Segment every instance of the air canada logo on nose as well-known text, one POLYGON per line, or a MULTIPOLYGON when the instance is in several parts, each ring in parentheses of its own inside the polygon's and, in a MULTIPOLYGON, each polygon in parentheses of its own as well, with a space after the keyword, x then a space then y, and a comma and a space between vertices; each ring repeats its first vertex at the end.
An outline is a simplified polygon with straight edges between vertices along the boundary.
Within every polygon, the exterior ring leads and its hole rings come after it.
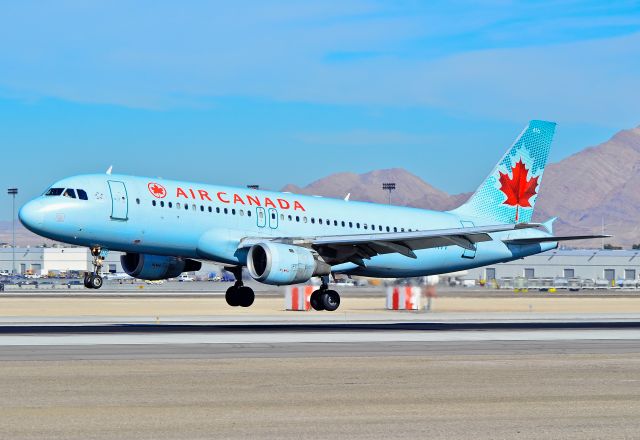
POLYGON ((166 197, 167 193, 166 188, 163 186, 159 184, 152 182, 148 183, 148 188, 150 192, 154 197, 158 198, 162 198, 166 197))

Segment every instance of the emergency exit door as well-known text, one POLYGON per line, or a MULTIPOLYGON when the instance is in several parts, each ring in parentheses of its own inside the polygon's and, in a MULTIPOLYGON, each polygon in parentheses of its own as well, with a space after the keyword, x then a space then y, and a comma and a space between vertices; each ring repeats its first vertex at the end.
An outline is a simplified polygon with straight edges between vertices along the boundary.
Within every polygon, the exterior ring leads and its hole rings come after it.
POLYGON ((108 183, 111 195, 112 207, 111 219, 118 220, 128 220, 128 198, 126 188, 124 182, 118 181, 108 181, 108 183))

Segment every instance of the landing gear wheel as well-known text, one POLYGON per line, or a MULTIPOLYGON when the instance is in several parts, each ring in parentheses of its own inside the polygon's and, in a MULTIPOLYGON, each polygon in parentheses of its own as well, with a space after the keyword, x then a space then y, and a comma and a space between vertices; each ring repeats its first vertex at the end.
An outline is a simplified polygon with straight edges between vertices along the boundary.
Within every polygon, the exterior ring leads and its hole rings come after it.
POLYGON ((240 304, 240 296, 238 293, 239 288, 234 285, 228 288, 225 295, 225 299, 228 305, 234 307, 239 306, 240 304))
POLYGON ((101 288, 103 284, 103 280, 101 276, 96 274, 91 274, 88 278, 88 283, 90 287, 90 288, 97 289, 101 288))
POLYGON ((255 299, 254 291, 250 287, 242 286, 237 289, 237 293, 236 293, 239 298, 239 305, 242 307, 248 307, 252 305, 255 299))
POLYGON ((321 296, 322 304, 325 310, 330 311, 335 311, 339 307, 340 303, 340 297, 337 291, 331 290, 325 290, 321 296))
POLYGON ((322 300, 322 296, 324 292, 324 291, 320 290, 316 290, 311 294, 310 299, 310 304, 313 309, 317 311, 320 311, 324 310, 324 305, 322 300))
POLYGON ((90 274, 89 273, 85 273, 84 277, 84 281, 83 281, 85 289, 86 288, 92 288, 92 287, 89 282, 90 276, 90 274))

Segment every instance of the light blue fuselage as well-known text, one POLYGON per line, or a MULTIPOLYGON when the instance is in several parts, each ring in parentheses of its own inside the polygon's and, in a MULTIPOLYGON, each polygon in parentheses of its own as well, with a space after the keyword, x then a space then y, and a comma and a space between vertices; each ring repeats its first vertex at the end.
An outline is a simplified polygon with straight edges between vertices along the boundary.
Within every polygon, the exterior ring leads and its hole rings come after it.
MULTIPOLYGON (((63 242, 88 247, 98 246, 109 250, 200 259, 235 265, 246 265, 246 250, 238 250, 239 241, 246 238, 309 237, 445 229, 489 225, 496 222, 443 212, 275 192, 121 175, 94 174, 70 177, 54 183, 51 188, 82 189, 87 193, 87 200, 58 196, 41 196, 27 203, 20 211, 20 219, 27 228, 40 235, 63 242), (152 184, 156 185, 156 196, 152 194, 152 184)), ((453 245, 415 251, 415 259, 395 253, 375 256, 364 260, 364 266, 348 263, 332 266, 334 272, 380 277, 411 277, 452 272, 516 259, 555 248, 557 243, 506 245, 500 239, 547 236, 551 234, 535 229, 525 229, 491 234, 494 240, 478 243, 475 252, 453 245)))

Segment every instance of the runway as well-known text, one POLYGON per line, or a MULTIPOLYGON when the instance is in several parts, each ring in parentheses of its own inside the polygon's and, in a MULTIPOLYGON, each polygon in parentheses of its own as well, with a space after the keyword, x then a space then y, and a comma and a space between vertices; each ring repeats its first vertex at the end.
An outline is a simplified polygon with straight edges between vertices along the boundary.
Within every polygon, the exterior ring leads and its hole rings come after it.
POLYGON ((209 316, 179 299, 166 302, 127 300, 115 302, 97 299, 79 305, 71 301, 38 300, 24 304, 10 298, 0 320, 0 438, 23 439, 197 439, 220 438, 313 439, 336 438, 362 439, 417 438, 445 439, 634 438, 640 430, 640 314, 620 302, 616 312, 576 313, 564 306, 561 312, 491 311, 423 313, 387 312, 370 308, 370 302, 354 302, 344 314, 281 312, 273 301, 254 311, 228 310, 209 316), (99 312, 78 316, 70 312, 78 308, 99 312), (113 311, 128 310, 129 314, 115 315, 113 311))

